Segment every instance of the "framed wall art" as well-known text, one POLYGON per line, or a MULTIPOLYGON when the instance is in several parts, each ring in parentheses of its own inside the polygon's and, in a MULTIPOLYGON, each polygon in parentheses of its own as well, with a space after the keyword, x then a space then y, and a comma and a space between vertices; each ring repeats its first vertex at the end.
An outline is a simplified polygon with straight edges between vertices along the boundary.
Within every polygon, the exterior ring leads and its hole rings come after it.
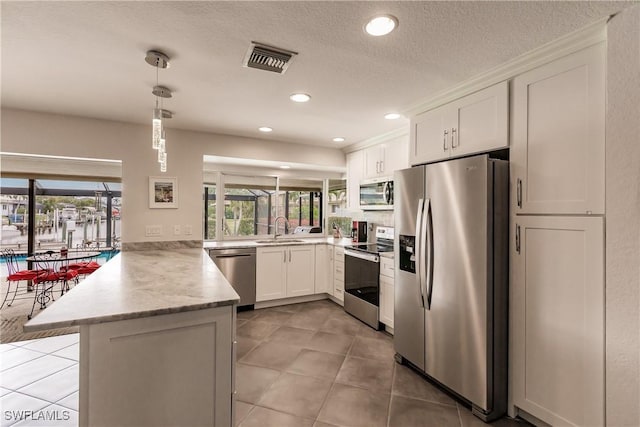
POLYGON ((177 177, 159 177, 149 176, 149 208, 178 208, 178 198, 177 177))

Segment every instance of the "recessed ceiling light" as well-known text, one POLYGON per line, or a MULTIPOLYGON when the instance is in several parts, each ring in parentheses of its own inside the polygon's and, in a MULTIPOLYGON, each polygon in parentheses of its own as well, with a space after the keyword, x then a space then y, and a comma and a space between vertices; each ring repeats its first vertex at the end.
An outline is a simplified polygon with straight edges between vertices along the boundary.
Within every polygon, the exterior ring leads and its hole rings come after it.
POLYGON ((286 165, 281 165, 280 168, 283 169, 290 169, 290 166, 286 165))
POLYGON ((272 128, 268 127, 260 127, 258 130, 262 132, 269 133, 267 132, 272 132, 273 130, 272 128))
POLYGON ((369 34, 373 36, 382 36, 388 34, 394 30, 398 26, 398 22, 397 18, 391 15, 379 15, 371 18, 365 26, 365 31, 369 34))
POLYGON ((401 117, 401 115, 397 113, 389 113, 385 114, 384 118, 388 120, 395 120, 401 117))
POLYGON ((344 142, 345 140, 345 138, 341 137, 337 137, 333 138, 333 141, 336 142, 344 142))
POLYGON ((303 103, 307 102, 311 99, 310 95, 303 93, 295 93, 291 95, 290 94, 290 99, 295 102, 299 103, 303 103))

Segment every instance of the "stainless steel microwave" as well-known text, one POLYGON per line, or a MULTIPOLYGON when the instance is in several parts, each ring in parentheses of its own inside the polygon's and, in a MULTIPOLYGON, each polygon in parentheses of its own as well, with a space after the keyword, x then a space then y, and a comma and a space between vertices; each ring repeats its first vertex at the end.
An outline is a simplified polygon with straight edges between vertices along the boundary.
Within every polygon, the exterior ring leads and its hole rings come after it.
POLYGON ((360 202, 360 208, 363 210, 393 210, 393 180, 387 177, 388 178, 377 178, 361 181, 360 186, 360 192, 359 196, 360 202))

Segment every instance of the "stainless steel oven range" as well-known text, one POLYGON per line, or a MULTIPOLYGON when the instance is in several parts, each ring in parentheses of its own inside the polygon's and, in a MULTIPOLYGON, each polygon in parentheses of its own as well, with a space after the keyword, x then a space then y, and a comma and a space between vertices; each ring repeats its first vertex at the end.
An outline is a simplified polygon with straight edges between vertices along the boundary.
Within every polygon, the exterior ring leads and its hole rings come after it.
POLYGON ((376 243, 356 244, 345 247, 345 280, 344 307, 345 311, 377 330, 380 330, 379 313, 379 280, 380 266, 379 253, 393 251, 393 228, 379 226, 376 230, 376 243))

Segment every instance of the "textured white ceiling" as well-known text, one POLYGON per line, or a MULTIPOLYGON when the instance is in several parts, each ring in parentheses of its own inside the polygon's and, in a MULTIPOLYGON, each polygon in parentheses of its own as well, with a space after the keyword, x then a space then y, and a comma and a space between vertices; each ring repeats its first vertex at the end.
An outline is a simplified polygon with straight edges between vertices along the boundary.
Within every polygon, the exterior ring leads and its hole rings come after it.
POLYGON ((167 127, 204 131, 329 146, 345 146, 406 126, 407 120, 385 121, 382 114, 394 110, 404 110, 459 82, 619 10, 631 3, 611 2, 426 2, 414 1, 392 2, 276 2, 204 1, 108 2, 3 1, 1 5, 2 42, 2 106, 149 124, 154 101, 151 91, 156 79, 156 70, 144 61, 146 51, 155 47, 171 56, 171 68, 160 71, 160 83, 174 90, 174 98, 165 101, 163 106, 176 114, 167 127), (283 76, 240 66, 251 40, 300 52, 283 76), (388 36, 374 38, 363 33, 364 22, 376 13, 391 13, 399 19, 399 28, 388 36), (295 91, 310 93, 313 99, 307 104, 293 104, 287 97, 295 91), (271 126, 275 131, 267 136, 256 131, 259 126, 271 126), (347 139, 341 145, 330 141, 336 135, 347 139))

